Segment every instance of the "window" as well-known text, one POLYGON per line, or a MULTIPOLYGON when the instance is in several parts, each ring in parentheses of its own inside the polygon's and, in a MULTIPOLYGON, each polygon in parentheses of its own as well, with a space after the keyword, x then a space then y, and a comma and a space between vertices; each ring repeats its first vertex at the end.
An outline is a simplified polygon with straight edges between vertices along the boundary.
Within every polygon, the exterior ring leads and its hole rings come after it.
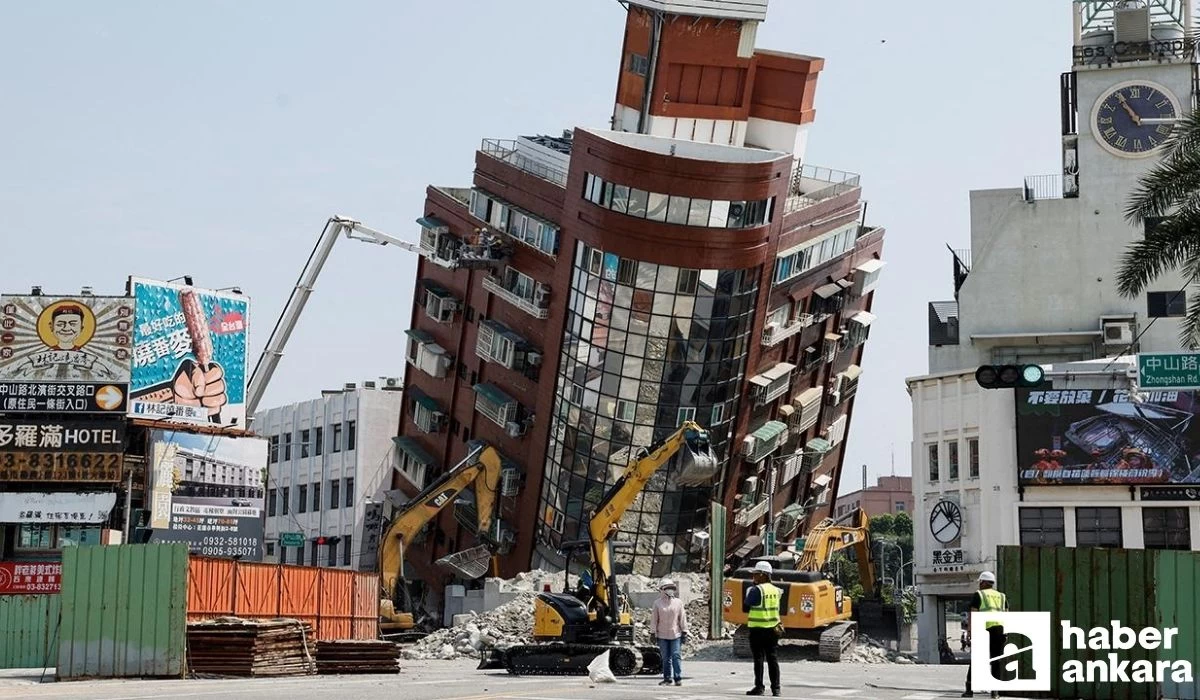
POLYGON ((308 485, 300 485, 298 488, 298 492, 297 513, 306 513, 308 502, 308 485))
POLYGON ((895 507, 895 512, 906 512, 906 503, 903 501, 895 501, 894 505, 895 507))
POLYGON ((521 339, 507 327, 495 321, 489 320, 480 324, 477 336, 476 349, 476 354, 484 360, 495 362, 511 369, 516 368, 517 345, 521 339))
POLYGON ((354 504, 354 477, 347 477, 345 480, 345 499, 344 503, 345 507, 352 508, 354 504))
POLYGON ((647 215, 646 219, 661 222, 666 222, 668 210, 669 196, 664 194, 654 193, 648 193, 647 215))
POLYGON ((689 211, 691 199, 687 197, 671 196, 669 202, 666 221, 671 224, 684 225, 688 224, 689 211))
POLYGON ((490 198, 477 190, 472 190, 470 195, 469 206, 469 210, 474 217, 482 221, 489 221, 489 215, 491 211, 492 201, 490 198))
POLYGON ((815 242, 807 242, 800 247, 790 249, 777 256, 774 282, 778 284, 798 276, 811 269, 835 259, 852 249, 856 240, 857 224, 852 227, 829 234, 815 242))
POLYGON ((279 460, 279 435, 269 437, 269 463, 277 463, 279 460))
POLYGON ((716 425, 724 420, 724 410, 725 406, 724 403, 718 403, 713 405, 710 420, 710 425, 716 425))
POLYGON ((300 453, 301 458, 305 458, 309 457, 310 451, 310 446, 309 442, 310 438, 310 430, 306 429, 300 431, 300 453))
MULTIPOLYGON (((630 190, 628 186, 618 185, 613 185, 611 198, 610 209, 619 213, 627 213, 630 190)), ((599 274, 599 256, 593 258, 593 274, 599 274)))
POLYGON ((1063 508, 1051 508, 1023 507, 1019 510, 1020 546, 1065 546, 1065 536, 1064 513, 1063 508))
POLYGON ((969 469, 969 478, 979 478, 979 442, 978 438, 967 438, 969 469))
POLYGON ((268 494, 268 516, 275 516, 277 507, 277 496, 276 489, 269 489, 268 494))
POLYGON ((631 53, 629 57, 628 71, 643 77, 648 76, 649 66, 649 58, 645 55, 635 53, 631 53))
POLYGON ((506 290, 523 299, 528 301, 533 299, 536 284, 534 280, 529 276, 512 267, 508 267, 505 271, 503 286, 506 290))
POLYGON ((947 442, 948 458, 948 476, 949 480, 957 480, 959 477, 959 445, 957 440, 947 442))
POLYGON ((290 487, 282 487, 282 496, 281 500, 282 506, 282 515, 288 515, 290 511, 290 487))
POLYGON ((693 269, 681 268, 679 272, 676 288, 676 292, 680 294, 693 295, 698 292, 699 270, 693 269))
POLYGON ((337 453, 341 451, 342 424, 335 424, 332 427, 331 443, 332 442, 331 450, 333 453, 337 453))
POLYGON ((937 443, 927 445, 927 461, 929 481, 934 482, 939 481, 939 447, 937 443))
POLYGON ((1121 508, 1105 507, 1103 508, 1076 508, 1076 525, 1077 547, 1111 547, 1120 548, 1122 544, 1121 508))
POLYGON ((461 306, 458 299, 447 290, 430 282, 421 280, 424 297, 422 303, 426 316, 439 323, 449 323, 454 320, 454 316, 461 306))
POLYGON ((20 525, 15 543, 15 551, 50 551, 62 549, 65 547, 83 545, 95 545, 100 543, 100 527, 25 524, 20 525))
POLYGON ((314 567, 318 566, 318 547, 315 541, 310 543, 310 549, 309 554, 310 566, 314 567))
POLYGON ((1144 542, 1145 549, 1161 549, 1191 551, 1190 524, 1188 507, 1143 507, 1142 511, 1144 542))
POLYGON ((636 402, 624 400, 617 400, 616 405, 616 419, 621 421, 632 422, 634 418, 636 406, 636 402))
POLYGON ((292 435, 290 432, 283 434, 283 461, 291 461, 292 435))
POLYGON ((678 410, 677 417, 677 424, 681 424, 687 421, 694 421, 696 414, 696 408, 692 407, 682 407, 678 410))
POLYGON ((315 442, 314 449, 315 455, 319 456, 322 455, 323 445, 323 427, 315 427, 315 442))
POLYGON ((333 479, 329 481, 330 493, 330 502, 329 509, 338 509, 340 506, 339 492, 340 484, 340 479, 333 479))
POLYGON ((584 395, 584 388, 578 384, 572 383, 569 386, 568 402, 573 404, 580 405, 583 403, 584 395))
POLYGON ((645 218, 648 201, 648 193, 642 190, 631 188, 629 195, 629 201, 627 214, 639 218, 645 218))
POLYGON ((620 259, 618 264, 617 275, 617 283, 625 285, 634 285, 636 280, 636 269, 637 263, 629 259, 620 259))
POLYGON ((319 512, 321 509, 321 482, 314 482, 312 485, 312 508, 313 512, 319 512))
POLYGON ((1186 293, 1182 290, 1173 292, 1147 292, 1148 316, 1152 318, 1165 317, 1181 317, 1185 315, 1187 310, 1186 293))
POLYGON ((351 566, 352 548, 352 538, 349 534, 343 537, 343 560, 342 562, 344 566, 351 566))
POLYGON ((271 557, 275 555, 275 544, 268 542, 266 545, 266 556, 271 557))
POLYGON ((328 543, 328 567, 336 567, 338 563, 337 552, 337 540, 328 543))
POLYGON ((346 447, 347 451, 356 449, 356 420, 351 420, 347 422, 346 435, 346 447))

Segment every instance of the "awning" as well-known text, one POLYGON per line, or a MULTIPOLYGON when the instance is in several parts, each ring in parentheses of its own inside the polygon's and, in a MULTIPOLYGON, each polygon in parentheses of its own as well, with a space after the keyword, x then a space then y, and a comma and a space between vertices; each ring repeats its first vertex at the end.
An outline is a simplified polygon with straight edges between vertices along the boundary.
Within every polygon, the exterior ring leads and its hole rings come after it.
POLYGON ((851 363, 843 373, 846 381, 857 381, 863 371, 860 366, 852 364, 851 363))
POLYGON ((426 279, 422 279, 419 283, 427 292, 441 298, 453 298, 453 293, 452 292, 433 281, 426 279))
POLYGON ((824 454, 828 452, 833 448, 830 442, 821 438, 814 438, 807 443, 805 447, 805 452, 815 452, 824 454))
POLYGON ((416 222, 423 228, 435 231, 442 229, 449 229, 448 224, 437 218, 432 216, 428 216, 417 219, 416 222))
POLYGON ((814 291, 815 294, 823 299, 827 299, 843 291, 843 288, 837 284, 832 283, 821 286, 814 291))
POLYGON ((813 479, 813 484, 819 488, 823 488, 827 486, 831 481, 831 477, 827 475, 819 475, 813 479))
POLYGON ((842 334, 832 333, 827 333, 824 337, 825 342, 831 343, 835 343, 840 341, 842 337, 842 334))
POLYGON ((437 412, 444 412, 435 400, 414 387, 408 392, 416 403, 430 411, 437 412))
POLYGON ((760 378, 765 379, 767 383, 773 382, 785 376, 797 367, 793 364, 781 362, 773 366, 773 367, 757 376, 756 378, 760 378))
POLYGON ((835 283, 844 290, 852 287, 854 281, 842 278, 836 281, 835 283))
POLYGON ((407 437, 394 437, 393 441, 397 448, 416 461, 426 466, 435 466, 435 461, 414 439, 407 437))
POLYGON ((882 269, 886 264, 885 262, 879 259, 871 259, 855 267, 855 270, 868 274, 876 272, 882 269))
POLYGON ((788 404, 783 404, 779 409, 780 415, 785 418, 789 418, 795 413, 795 409, 792 405, 788 404))
POLYGON ((768 421, 752 433, 753 437, 760 442, 769 443, 778 439, 779 436, 787 432, 787 425, 779 421, 768 421))
POLYGON ((505 405, 517 401, 495 386, 488 384, 477 384, 473 386, 473 390, 488 401, 497 405, 505 405))
POLYGON ((850 321, 858 324, 864 327, 869 327, 873 321, 877 318, 874 314, 866 311, 860 311, 850 318, 850 321))
POLYGON ((802 409, 820 401, 823 391, 823 387, 814 387, 804 391, 795 399, 795 403, 802 409))
POLYGON ((421 344, 434 343, 436 339, 429 333, 419 329, 408 329, 404 331, 406 335, 421 344))
POLYGON ((780 511, 780 514, 786 516, 798 519, 804 515, 804 507, 800 504, 791 504, 780 511))

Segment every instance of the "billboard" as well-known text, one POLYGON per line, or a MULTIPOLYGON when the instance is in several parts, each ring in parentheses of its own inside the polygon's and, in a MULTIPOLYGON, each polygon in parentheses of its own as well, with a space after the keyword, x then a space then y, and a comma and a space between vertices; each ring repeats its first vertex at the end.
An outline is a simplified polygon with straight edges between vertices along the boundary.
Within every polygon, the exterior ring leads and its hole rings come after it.
POLYGON ((0 562, 0 595, 56 594, 61 592, 61 562, 0 562))
POLYGON ((150 543, 186 543, 193 554, 256 561, 261 560, 264 525, 263 515, 265 499, 263 479, 267 464, 267 441, 254 438, 235 438, 160 431, 152 431, 151 439, 150 543))
POLYGON ((0 296, 0 381, 21 382, 88 382, 124 385, 129 383, 134 313, 134 301, 125 297, 104 297, 84 296, 73 298, 45 296, 0 296))
POLYGON ((1019 485, 1081 485, 1200 484, 1200 391, 1144 391, 1135 402, 1129 390, 1046 390, 1016 389, 1016 428, 1019 485))
POLYGON ((55 420, 39 418, 18 419, 0 418, 0 482, 116 482, 122 478, 125 437, 125 422, 123 418, 108 418, 55 420))
POLYGON ((136 305, 133 340, 130 412, 136 417, 217 424, 223 426, 246 425, 245 409, 248 315, 249 300, 245 296, 168 283, 130 278, 130 291, 136 305))

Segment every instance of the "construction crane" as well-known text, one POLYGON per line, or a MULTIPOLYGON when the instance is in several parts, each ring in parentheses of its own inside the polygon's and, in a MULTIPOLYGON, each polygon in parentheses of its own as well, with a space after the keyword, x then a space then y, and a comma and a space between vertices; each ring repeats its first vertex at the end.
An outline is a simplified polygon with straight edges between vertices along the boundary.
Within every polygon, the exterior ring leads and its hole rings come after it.
POLYGON ((284 349, 313 290, 317 279, 335 244, 341 235, 353 240, 384 246, 394 246, 426 257, 433 263, 448 269, 469 268, 493 265, 510 252, 500 238, 484 229, 477 229, 473 242, 464 242, 449 234, 448 227, 433 219, 436 228, 445 229, 434 232, 431 245, 425 246, 394 237, 363 225, 359 221, 343 216, 333 216, 327 222, 315 245, 250 377, 247 389, 246 407, 247 423, 251 421, 280 360, 284 349))

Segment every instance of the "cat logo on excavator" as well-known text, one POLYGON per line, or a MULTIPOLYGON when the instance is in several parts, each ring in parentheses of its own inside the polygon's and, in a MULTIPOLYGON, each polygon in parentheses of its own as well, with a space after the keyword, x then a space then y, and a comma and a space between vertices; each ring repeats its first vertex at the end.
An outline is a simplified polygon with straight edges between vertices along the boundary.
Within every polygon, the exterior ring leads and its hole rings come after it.
POLYGON ((455 489, 447 489, 436 496, 430 503, 431 507, 439 510, 455 495, 456 491, 455 489))

